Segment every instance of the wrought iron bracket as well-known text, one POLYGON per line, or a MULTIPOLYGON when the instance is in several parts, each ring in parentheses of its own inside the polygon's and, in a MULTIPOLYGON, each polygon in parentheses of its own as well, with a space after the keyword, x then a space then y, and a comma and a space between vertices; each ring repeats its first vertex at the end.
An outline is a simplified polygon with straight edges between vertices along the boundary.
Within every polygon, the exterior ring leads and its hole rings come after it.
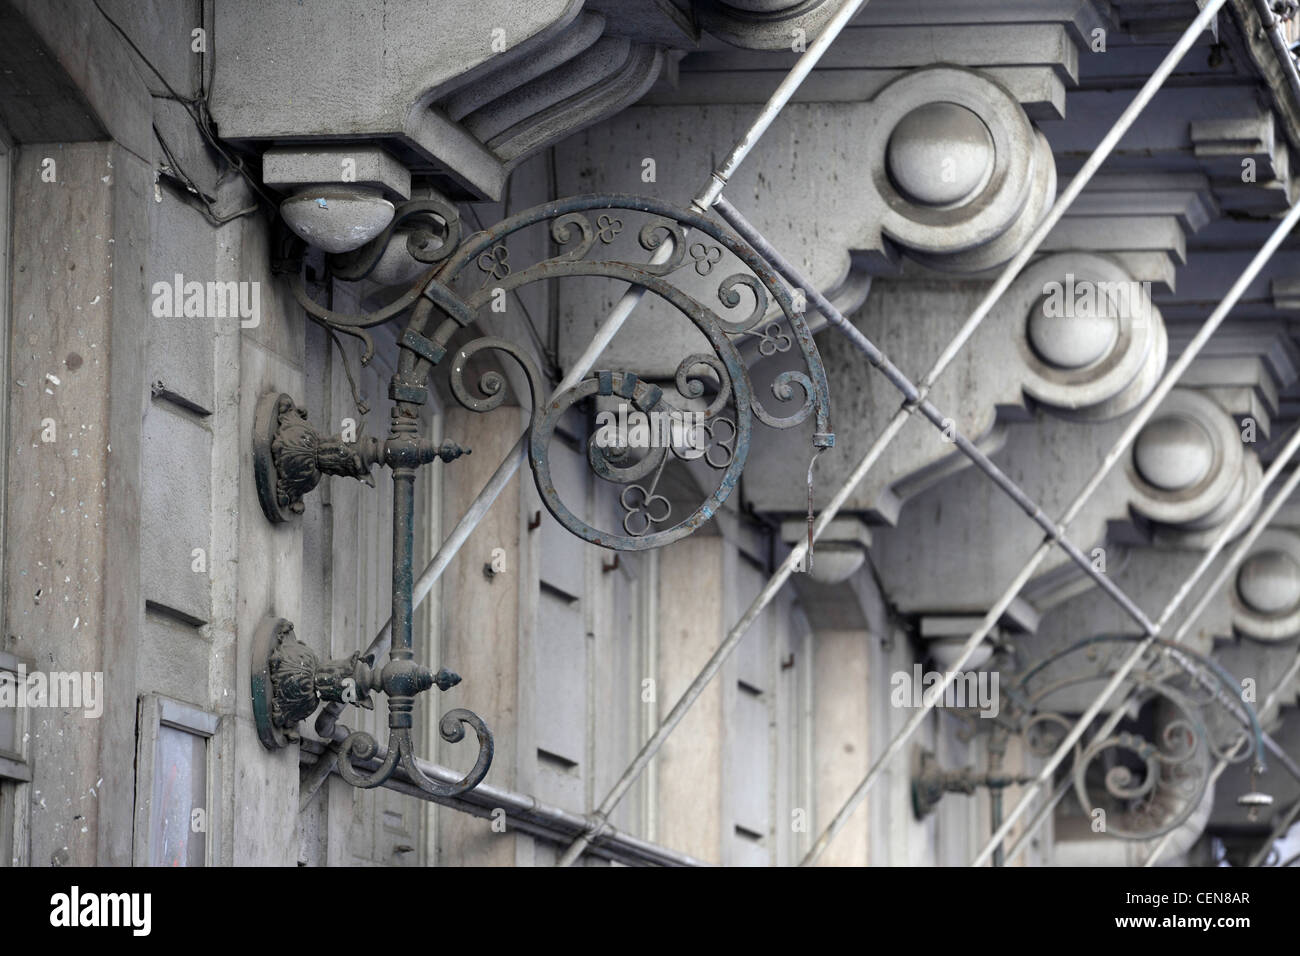
POLYGON ((1013 775, 995 772, 976 772, 973 767, 966 767, 955 770, 944 770, 933 752, 919 746, 914 749, 911 788, 914 815, 919 821, 932 812, 946 793, 974 794, 978 788, 1001 789, 1014 785, 1022 785, 1033 781, 1032 775, 1013 775))
MULTIPOLYGON (((461 240, 458 210, 436 197, 401 204, 387 230, 353 253, 325 257, 329 275, 355 283, 372 274, 396 239, 398 225, 419 227, 406 240, 407 257, 428 267, 405 291, 374 312, 342 314, 313 300, 303 274, 291 274, 291 292, 307 314, 333 334, 349 334, 364 343, 363 365, 374 352, 367 330, 409 312, 388 394, 394 403, 389 437, 350 440, 319 432, 286 393, 263 395, 255 412, 254 461, 258 499, 268 520, 279 524, 304 511, 304 498, 329 474, 370 482, 374 464, 388 465, 393 481, 392 637, 388 663, 378 677, 368 656, 322 663, 292 636, 292 626, 278 619, 259 640, 254 659, 253 692, 260 736, 269 748, 282 745, 321 700, 329 700, 332 719, 343 686, 365 707, 371 690, 383 689, 388 697, 389 737, 385 753, 369 732, 344 732, 338 748, 337 773, 356 787, 379 787, 398 769, 419 789, 445 797, 465 792, 483 780, 492 759, 493 739, 484 722, 468 710, 450 710, 439 723, 445 740, 463 740, 466 724, 478 734, 479 758, 465 778, 451 787, 426 778, 415 761, 412 742, 414 698, 437 679, 413 660, 414 480, 418 466, 467 453, 454 443, 433 444, 419 436, 419 407, 428 401, 429 373, 445 360, 452 397, 465 408, 486 414, 507 400, 507 376, 475 356, 513 360, 532 401, 527 456, 542 503, 562 526, 582 539, 617 552, 659 548, 694 532, 717 513, 740 482, 754 423, 777 430, 812 424, 812 459, 833 444, 827 377, 805 318, 786 285, 754 250, 715 220, 658 200, 626 195, 587 195, 544 203, 461 240), (709 348, 657 365, 653 382, 630 370, 597 369, 550 399, 529 350, 495 336, 479 336, 453 348, 452 337, 476 324, 490 302, 529 283, 567 278, 600 278, 638 288, 694 326, 709 348), (549 447, 562 419, 574 408, 595 418, 585 452, 593 475, 620 487, 621 520, 594 527, 565 505, 551 471, 549 447), (680 518, 661 488, 684 476, 701 485, 704 499, 680 518), (548 254, 537 261, 512 260, 508 240, 527 229, 549 235, 548 254), (750 380, 750 359, 763 362, 768 396, 759 396, 750 380)), ((302 260, 293 246, 278 256, 284 269, 302 260)))
POLYGON ((388 698, 389 741, 377 768, 363 774, 352 761, 368 762, 381 753, 375 737, 364 731, 345 732, 338 747, 337 772, 347 782, 362 789, 380 786, 400 767, 409 783, 436 796, 453 796, 476 787, 489 771, 494 751, 493 738, 485 723, 474 713, 457 707, 442 716, 439 734, 450 743, 464 739, 466 724, 474 729, 479 742, 476 764, 459 783, 448 785, 424 776, 416 763, 412 735, 415 697, 434 685, 445 691, 461 679, 444 668, 435 673, 414 661, 412 634, 412 558, 414 523, 414 482, 416 469, 435 460, 449 462, 469 452, 453 442, 434 443, 420 437, 418 411, 411 403, 424 393, 399 373, 391 385, 399 404, 394 407, 387 440, 365 437, 354 441, 320 434, 288 395, 274 391, 262 397, 255 412, 254 471, 261 506, 268 519, 277 524, 304 510, 303 499, 327 475, 352 477, 373 485, 369 471, 379 462, 391 468, 394 485, 392 643, 387 664, 377 673, 373 656, 355 652, 348 658, 324 662, 294 635, 292 622, 274 617, 262 626, 255 640, 251 685, 255 721, 260 741, 272 751, 298 739, 297 724, 314 712, 322 701, 373 708, 370 692, 381 689, 388 698))
POLYGON ((449 441, 438 445, 423 439, 408 441, 383 440, 366 435, 348 443, 339 435, 325 435, 311 425, 305 412, 285 393, 269 392, 260 399, 255 413, 253 450, 256 487, 263 512, 271 523, 281 523, 304 512, 303 499, 328 475, 352 477, 374 487, 371 470, 378 462, 393 467, 415 467, 438 459, 449 462, 472 451, 449 441))
POLYGON ((256 635, 254 649, 254 667, 251 680, 254 718, 259 740, 270 750, 280 749, 299 739, 297 725, 312 715, 321 702, 330 701, 373 709, 372 691, 391 693, 396 690, 417 694, 434 686, 445 691, 461 682, 460 676, 442 667, 435 673, 420 665, 394 669, 392 663, 381 672, 374 668, 374 656, 355 651, 350 657, 324 661, 307 645, 298 639, 291 622, 283 618, 272 617, 264 621, 256 635))

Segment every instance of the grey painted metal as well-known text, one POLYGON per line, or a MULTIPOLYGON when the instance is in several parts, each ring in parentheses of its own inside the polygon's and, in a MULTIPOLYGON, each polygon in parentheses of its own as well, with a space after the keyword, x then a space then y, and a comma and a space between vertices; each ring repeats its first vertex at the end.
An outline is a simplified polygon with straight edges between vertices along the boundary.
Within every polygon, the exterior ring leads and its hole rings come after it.
MULTIPOLYGON (((1060 520, 1061 528, 1068 528, 1109 472, 1120 460, 1143 427, 1281 244, 1300 220, 1300 204, 1296 204, 1281 222, 1180 356, 1167 371, 1060 520)), ((887 762, 895 756, 933 708, 923 706, 912 717, 873 765, 859 786, 833 818, 805 859, 805 864, 815 861, 877 780, 887 762)), ((1044 540, 964 645, 938 690, 942 695, 1045 558, 1054 542, 1049 538, 1044 540)), ((1023 799, 1010 818, 1013 824, 1027 801, 1023 799)), ((1166 616, 1148 634, 1158 634, 1166 616)), ((1009 830, 1010 825, 1005 821, 1002 830, 1009 830)))
MULTIPOLYGON (((411 784, 404 770, 399 768, 383 786, 398 792, 480 817, 490 818, 494 810, 505 810, 508 829, 522 831, 552 842, 566 842, 592 824, 589 818, 540 801, 534 796, 485 783, 466 793, 450 797, 430 793, 411 784)), ((611 827, 591 850, 593 854, 625 864, 686 867, 708 867, 707 862, 634 836, 611 827)), ((325 743, 309 739, 302 741, 300 756, 302 781, 314 781, 313 794, 335 769, 334 753, 325 743)), ((450 768, 418 759, 414 765, 428 778, 448 783, 458 780, 460 775, 450 768)), ((368 762, 377 766, 385 754, 381 752, 368 762)))
POLYGON ((713 171, 708 182, 692 203, 700 212, 707 212, 735 172, 841 32, 866 4, 869 0, 845 0, 779 85, 748 129, 737 141, 721 164, 713 171))
MULTIPOLYGON (((753 620, 772 599, 853 490, 900 431, 917 403, 907 400, 896 413, 814 525, 808 541, 797 546, 777 570, 610 791, 594 815, 602 821, 631 786, 735 647, 753 620)), ((1210 0, 1107 134, 1021 250, 1006 267, 1000 277, 923 380, 916 396, 923 401, 931 386, 971 336, 1065 212, 1220 9, 1227 0, 1210 0)), ((802 863, 815 861, 878 776, 885 762, 896 754, 932 708, 922 708, 894 740, 802 863)), ((1003 606, 990 612, 977 638, 973 634, 955 668, 946 676, 942 692, 1032 574, 1059 535, 1047 538, 1032 565, 1021 572, 1003 606)), ((697 197, 696 205, 717 205, 727 180, 728 160, 715 172, 710 186, 697 197)), ((580 855, 590 834, 577 839, 556 865, 568 866, 580 855)), ((743 158, 750 148, 743 137, 732 154, 743 158)), ((719 210, 724 215, 729 203, 719 210)))
MULTIPOLYGON (((1055 770, 1086 731, 1139 660, 1155 643, 1156 634, 1148 632, 1147 636, 1136 646, 1063 739, 1016 806, 971 865, 980 866, 986 861, 1051 777, 1055 770)), ((1300 469, 1296 469, 1256 520, 1177 630, 1172 639, 1176 643, 1181 642, 1194 622, 1246 556, 1256 540, 1300 483, 1300 469)), ((1247 498, 1232 519, 1216 537, 1214 544, 1194 573, 1166 607, 1160 618, 1159 625, 1166 624, 1203 572, 1236 532, 1267 486, 1300 447, 1300 430, 1288 444, 1288 455, 1275 461, 1256 492, 1247 498)), ((1109 735, 1122 718, 1124 706, 1116 707, 1093 741, 1109 735)), ((1293 216, 1300 212, 1299 203, 1292 211, 1293 216)))
POLYGON ((844 317, 825 296, 766 240, 724 196, 715 200, 715 210, 730 224, 793 285, 804 290, 809 299, 835 329, 845 335, 852 343, 905 396, 904 409, 918 409, 928 421, 952 440, 959 450, 1003 491, 1066 552, 1081 570, 1112 597, 1138 623, 1147 628, 1153 626, 1142 610, 1103 573, 1095 567, 1093 561, 1065 536, 1064 527, 1054 524, 1044 511, 982 451, 955 427, 954 421, 921 395, 920 391, 872 341, 844 317))

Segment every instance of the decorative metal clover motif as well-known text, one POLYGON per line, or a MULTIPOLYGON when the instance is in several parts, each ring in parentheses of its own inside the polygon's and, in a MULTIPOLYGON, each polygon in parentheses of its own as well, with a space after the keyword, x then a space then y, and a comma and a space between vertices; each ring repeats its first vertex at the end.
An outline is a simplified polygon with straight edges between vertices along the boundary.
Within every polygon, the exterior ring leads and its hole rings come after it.
MULTIPOLYGON (((449 385, 457 402, 479 412, 500 407, 509 392, 504 374, 474 358, 489 353, 512 360, 524 373, 533 412, 529 433, 529 462, 544 505, 566 529, 588 541, 614 550, 641 550, 663 546, 689 534, 718 512, 737 484, 748 455, 755 420, 765 428, 786 429, 816 419, 810 454, 832 445, 827 378, 806 322, 783 283, 748 245, 713 219, 651 198, 619 195, 569 197, 529 209, 440 250, 439 264, 392 304, 372 316, 343 316, 303 303, 321 321, 351 335, 414 304, 409 324, 398 342, 403 348, 401 379, 420 388, 432 368, 448 356, 451 335, 473 324, 495 298, 533 282, 582 277, 608 279, 618 290, 637 286, 686 318, 705 339, 709 350, 683 355, 669 381, 651 380, 630 369, 594 371, 563 392, 546 398, 546 386, 527 352, 504 339, 475 338, 451 355, 449 385), (672 440, 645 447, 596 445, 594 428, 586 448, 589 466, 600 479, 620 485, 621 525, 598 528, 567 506, 552 472, 550 448, 561 422, 573 409, 589 417, 603 402, 652 419, 696 416, 706 445, 700 450, 672 440), (507 241, 534 228, 548 231, 554 253, 527 266, 512 261, 507 241), (666 469, 695 469, 694 483, 713 486, 693 508, 673 499, 691 482, 672 482, 674 495, 660 489, 666 469), (762 360, 782 363, 772 369, 769 398, 755 396, 748 365, 762 360), (726 274, 701 296, 701 281, 718 271, 726 274), (666 261, 653 261, 668 246, 666 261), (742 355, 745 342, 756 346, 742 355)), ((372 262, 378 254, 369 250, 360 258, 372 262)), ((515 248, 537 248, 531 240, 515 248)))

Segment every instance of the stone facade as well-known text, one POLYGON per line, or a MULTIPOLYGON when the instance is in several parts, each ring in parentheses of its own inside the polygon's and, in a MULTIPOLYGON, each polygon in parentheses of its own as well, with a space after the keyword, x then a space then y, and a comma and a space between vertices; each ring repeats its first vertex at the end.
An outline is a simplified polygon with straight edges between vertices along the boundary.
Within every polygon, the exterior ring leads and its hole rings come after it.
MULTIPOLYGON (((510 480, 415 612, 414 659, 464 679, 416 698, 414 739, 426 773, 460 776, 475 746, 439 739, 439 717, 453 707, 476 711, 495 734, 493 767, 475 791, 430 799, 401 774, 379 789, 354 789, 334 771, 332 744, 309 719, 285 750, 261 745, 251 690, 259 631, 279 617, 323 660, 366 649, 391 616, 393 481, 327 477, 282 524, 264 516, 254 465, 257 406, 267 392, 288 394, 323 434, 387 435, 402 332, 395 321, 369 328, 373 349, 311 321, 293 293, 289 226, 310 242, 296 275, 310 298, 339 314, 383 310, 426 271, 402 246, 359 282, 338 278, 339 257, 387 227, 394 207, 422 200, 456 210, 461 240, 533 206, 580 193, 636 194, 688 208, 720 160, 832 15, 835 3, 570 0, 339 3, 0 0, 0 201, 6 389, 0 673, 100 675, 99 702, 0 710, 0 861, 34 865, 553 865, 586 829, 605 797, 803 535, 810 451, 821 425, 756 429, 737 489, 697 532, 658 549, 615 552, 583 541, 551 515, 526 465, 510 480)), ((873 0, 853 20, 726 186, 726 195, 823 295, 915 381, 925 374, 1200 7, 1191 0, 873 0)), ((916 711, 894 692, 915 670, 942 670, 1043 538, 1043 531, 918 415, 849 496, 803 572, 767 603, 579 860, 585 864, 796 865, 916 711)), ((1055 520, 1295 200, 1300 106, 1248 0, 1230 0, 928 396, 1055 520), (1121 311, 1074 315, 1078 290, 1100 286, 1126 293, 1121 311)), ((1276 461, 1296 421, 1300 244, 1288 238, 1071 525, 1069 538, 1155 619, 1276 461)), ((928 716, 821 857, 822 865, 964 865, 976 857, 1050 752, 973 714, 941 707, 928 716), (916 805, 923 750, 944 770, 1019 778, 916 805)), ((1289 500, 1186 632, 1186 648, 1249 684, 1265 733, 1300 757, 1295 658, 1300 625, 1300 511, 1289 500)), ((468 409, 440 363, 418 420, 423 438, 472 448, 472 455, 420 468, 415 488, 415 574, 430 561, 532 421, 525 377, 502 360, 507 400, 485 413, 468 409)), ((451 349, 483 334, 511 341, 552 386, 577 365, 626 282, 553 278, 488 295, 510 273, 500 258, 474 274, 486 303, 451 349)), ((1130 618, 1058 548, 995 621, 982 670, 1012 681, 1083 639, 1141 634, 1130 618)), ((1264 778, 1233 762, 1173 832, 1163 862, 1244 861, 1300 796, 1296 781, 1273 759, 1264 778), (1262 813, 1239 798, 1263 791, 1274 799, 1262 813)), ((899 408, 901 395, 810 305, 806 315, 829 380, 835 446, 817 458, 812 505, 822 510, 899 408)), ((1090 777, 1027 839, 1016 865, 1141 864, 1154 843, 1096 831, 1090 777)), ((669 390, 683 358, 711 345, 678 308, 649 295, 598 361, 669 390)), ((626 528, 627 502, 587 467, 595 399, 561 420, 549 465, 578 519, 626 528)), ((705 242, 673 281, 711 310, 727 311, 705 242)), ((570 239, 522 230, 506 250, 516 272, 570 239)), ((775 379, 756 333, 737 346, 769 404, 775 379)), ((1098 688, 1082 684, 1042 708, 1077 718, 1098 688)), ((387 704, 340 717, 384 743, 387 704)), ((1178 720, 1150 701, 1132 716, 1157 736, 1178 720)), ((676 515, 695 492, 699 469, 663 490, 676 515)), ((1232 707, 1209 702, 1214 737, 1232 707)))

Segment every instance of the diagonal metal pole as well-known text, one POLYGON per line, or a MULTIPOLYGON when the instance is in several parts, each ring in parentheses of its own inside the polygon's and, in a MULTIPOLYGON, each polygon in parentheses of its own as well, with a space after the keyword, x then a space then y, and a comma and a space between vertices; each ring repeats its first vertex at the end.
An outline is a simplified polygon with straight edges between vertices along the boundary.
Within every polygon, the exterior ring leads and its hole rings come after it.
MULTIPOLYGON (((852 18, 870 0, 847 0, 818 37, 791 69, 758 116, 719 167, 712 172, 705 188, 692 204, 703 213, 716 195, 770 126, 832 42, 852 18)), ((413 607, 419 606, 478 524, 518 470, 527 455, 527 435, 526 431, 499 466, 415 582, 413 593, 413 607)), ((553 393, 552 397, 572 388, 586 376, 645 295, 644 287, 635 286, 628 289, 607 316, 591 342, 553 393)), ((391 639, 391 624, 389 620, 368 647, 367 652, 383 653, 391 639)), ((673 248, 671 240, 662 245, 650 261, 654 265, 666 262, 673 248)))
MULTIPOLYGON (((1007 863, 1015 858, 1040 825, 1053 813, 1056 807, 1071 789, 1072 781, 1067 777, 1060 784, 1049 800, 1044 803, 1025 827, 1007 852, 1006 857, 1007 863)), ((1266 713, 1275 702, 1274 698, 1280 688, 1284 687, 1296 674, 1300 664, 1300 654, 1296 661, 1270 697, 1266 701, 1263 708, 1258 712, 1258 718, 1261 723, 1266 719, 1266 713)), ((1113 732, 1120 721, 1113 716, 1099 730, 1099 735, 1103 737, 1113 732)), ((1188 616, 1183 626, 1189 626, 1188 622, 1194 621, 1197 615, 1193 613, 1188 616)), ((1266 476, 1262 487, 1266 487, 1272 478, 1266 476)), ((1223 771, 1219 770, 1212 775, 1211 782, 1223 771)), ((1116 708, 1116 713, 1122 713, 1123 708, 1116 708)), ((1150 865, 1154 860, 1154 852, 1151 861, 1143 865, 1150 865)))
MULTIPOLYGON (((1292 208, 1185 349, 1141 406, 1060 521, 1062 531, 1068 528, 1159 406, 1271 257, 1300 220, 1299 203, 1292 208)), ((1055 542, 1048 535, 967 641, 936 692, 940 698, 1045 558, 1055 542)), ((876 781, 887 762, 895 756, 933 708, 932 704, 918 710, 877 760, 849 799, 833 818, 803 862, 809 864, 817 859, 876 781)), ((1162 621, 1147 634, 1158 635, 1162 621)), ((1027 801, 1022 800, 1016 816, 1027 801)))
MULTIPOLYGON (((1300 654, 1295 659, 1282 678, 1273 689, 1258 712, 1258 720, 1263 723, 1270 719, 1272 713, 1280 702, 1281 695, 1300 670, 1300 654)), ((1300 811, 1300 801, 1297 801, 1289 814, 1283 817, 1273 836, 1265 842, 1259 853, 1251 862, 1250 866, 1258 866, 1274 840, 1289 827, 1295 818, 1295 814, 1300 811)), ((1212 787, 1230 763, 1228 757, 1234 757, 1246 743, 1248 738, 1243 737, 1234 746, 1227 756, 1219 759, 1210 773, 1208 786, 1212 787)), ((1150 853, 1144 862, 1142 867, 1153 867, 1171 842, 1176 830, 1164 835, 1150 853)))
POLYGON ((830 324, 843 334, 905 397, 905 406, 917 410, 1005 493, 1060 546, 1081 570, 1116 601, 1138 623, 1148 627, 1151 623, 1139 606, 1102 572, 1095 568, 1092 560, 1082 552, 1028 495, 967 437, 955 428, 953 420, 927 399, 921 398, 919 389, 869 338, 843 316, 816 287, 772 246, 725 197, 718 197, 714 208, 784 278, 797 288, 801 288, 830 324))
MULTIPOLYGON (((851 493, 903 427, 912 411, 921 405, 932 386, 984 319, 1091 179, 1195 41, 1209 25, 1226 0, 1210 0, 1116 122, 1016 256, 1010 262, 920 384, 915 398, 904 402, 817 521, 809 540, 796 546, 717 649, 607 795, 594 816, 602 821, 622 798, 736 646, 751 623, 776 594, 797 565, 801 563, 810 543, 816 540, 851 493)), ((719 201, 728 177, 715 173, 711 188, 696 198, 696 206, 713 205, 721 213, 732 206, 719 201)), ((577 839, 556 865, 567 866, 576 860, 589 840, 589 835, 577 839)), ((821 298, 805 287, 811 298, 821 298)))
MULTIPOLYGON (((1082 736, 1141 658, 1153 646, 1155 634, 1148 632, 1112 676, 1063 740, 1022 796, 1019 802, 971 865, 980 866, 986 861, 1051 777, 1057 767, 1082 736)), ((1299 467, 1261 513, 1184 620, 1172 638, 1175 643, 1181 642, 1197 619, 1248 553, 1253 544, 1300 483, 1299 467)), ((1196 579, 1189 579, 1161 615, 1158 625, 1166 624, 1179 605, 1196 584, 1196 579)), ((1112 731, 1122 718, 1123 706, 1114 708, 1102 730, 1089 741, 1090 745, 1112 731)), ((1246 513, 1239 508, 1233 520, 1216 538, 1214 547, 1221 549, 1246 513)), ((1285 463, 1278 460, 1269 470, 1280 469, 1285 463)), ((1300 203, 1291 212, 1300 212, 1300 203)))

